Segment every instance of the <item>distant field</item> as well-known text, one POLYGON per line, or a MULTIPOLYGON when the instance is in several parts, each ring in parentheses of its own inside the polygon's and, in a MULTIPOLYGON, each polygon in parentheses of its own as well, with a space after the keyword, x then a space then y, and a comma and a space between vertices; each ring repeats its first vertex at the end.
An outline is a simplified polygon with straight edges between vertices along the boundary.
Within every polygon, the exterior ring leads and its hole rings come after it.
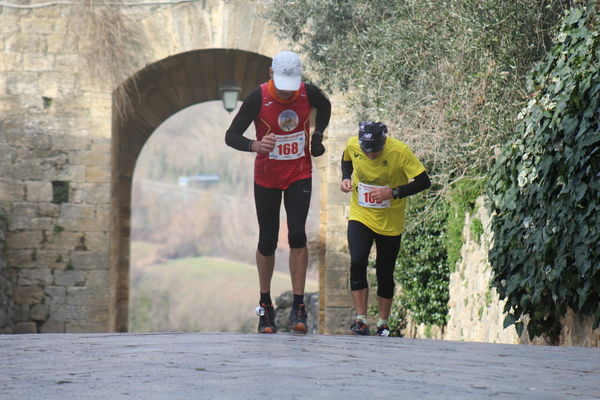
MULTIPOLYGON (((170 331, 187 332, 191 331, 214 332, 251 332, 256 330, 257 318, 254 313, 258 300, 258 278, 255 266, 218 258, 203 257, 179 259, 160 264, 138 267, 136 261, 146 259, 153 250, 152 244, 132 242, 130 304, 130 331, 135 332, 165 332, 170 331)), ((275 271, 272 282, 272 292, 273 300, 284 291, 292 290, 289 275, 275 271)), ((318 291, 318 281, 308 280, 306 292, 318 291)))

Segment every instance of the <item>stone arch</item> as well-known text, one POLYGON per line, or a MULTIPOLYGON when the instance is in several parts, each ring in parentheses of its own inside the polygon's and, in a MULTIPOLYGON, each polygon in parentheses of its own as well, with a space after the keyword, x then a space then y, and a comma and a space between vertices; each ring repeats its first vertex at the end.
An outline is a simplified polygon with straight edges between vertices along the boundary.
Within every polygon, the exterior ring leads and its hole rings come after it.
POLYGON ((169 57, 152 64, 141 70, 122 84, 113 94, 111 205, 111 233, 109 316, 109 331, 127 332, 128 318, 130 238, 131 230, 131 197, 133 173, 136 162, 146 141, 161 123, 179 111, 195 104, 207 101, 220 100, 220 87, 228 81, 233 80, 241 89, 241 99, 258 85, 268 79, 268 68, 272 59, 259 54, 235 49, 206 49, 186 52, 169 57), (124 89, 130 93, 129 106, 126 111, 117 109, 117 92, 124 89))

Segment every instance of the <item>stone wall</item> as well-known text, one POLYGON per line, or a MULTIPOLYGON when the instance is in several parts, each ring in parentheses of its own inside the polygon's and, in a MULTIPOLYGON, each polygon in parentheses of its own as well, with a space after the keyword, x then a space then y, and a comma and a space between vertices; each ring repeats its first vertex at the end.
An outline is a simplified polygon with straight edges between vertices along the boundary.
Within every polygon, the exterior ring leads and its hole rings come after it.
POLYGON ((4 213, 0 209, 0 334, 5 333, 12 333, 14 329, 13 322, 13 314, 14 306, 12 301, 13 291, 13 283, 9 272, 8 265, 6 261, 5 250, 6 226, 4 213))
MULTIPOLYGON (((0 289, 14 304, 11 320, 13 332, 102 332, 127 328, 115 322, 114 314, 127 309, 128 258, 130 221, 114 210, 130 209, 129 194, 118 192, 125 186, 115 180, 114 160, 123 161, 132 172, 138 154, 131 147, 142 131, 149 132, 165 120, 165 104, 160 102, 139 104, 147 118, 131 129, 124 129, 121 143, 115 143, 115 124, 123 110, 119 89, 141 72, 166 71, 143 87, 135 87, 138 93, 158 93, 161 101, 175 99, 174 113, 190 102, 218 100, 218 79, 192 64, 182 61, 188 75, 169 75, 167 60, 205 49, 230 49, 270 57, 287 46, 273 36, 264 17, 266 3, 259 0, 208 0, 199 2, 129 3, 120 7, 108 7, 98 14, 90 14, 76 2, 22 4, 18 2, 3 2, 0 6, 0 179, 0 207, 6 210, 5 261, 0 289), (126 31, 118 42, 107 42, 107 26, 118 26, 126 31), (178 88, 192 86, 193 99, 182 97, 178 88), (200 82, 197 86, 177 77, 195 76, 200 82), (110 43, 109 49, 97 47, 102 43, 110 43), (117 259, 121 268, 116 274, 117 259)), ((347 288, 347 255, 344 251, 344 207, 349 200, 339 194, 339 158, 346 138, 355 132, 355 122, 346 130, 346 114, 342 99, 334 98, 334 117, 326 134, 327 155, 316 160, 321 174, 321 243, 325 245, 319 255, 321 276, 320 329, 325 333, 340 332, 351 316, 350 294, 347 288)), ((256 73, 249 67, 234 71, 245 79, 256 73)), ((218 68, 221 79, 230 69, 218 68)), ((121 312, 118 321, 127 321, 126 312, 121 312)), ((131 175, 120 175, 122 181, 131 180, 131 175)))
MULTIPOLYGON (((518 344, 549 344, 542 338, 536 338, 530 342, 525 330, 520 338, 516 333, 513 325, 503 330, 504 310, 505 301, 500 300, 495 289, 490 287, 492 272, 487 256, 491 243, 492 237, 489 212, 484 208, 484 198, 478 198, 475 212, 471 215, 467 215, 463 232, 464 244, 461 251, 461 259, 450 276, 449 323, 442 329, 413 324, 409 324, 407 335, 411 337, 429 337, 450 340, 479 341, 484 342, 518 344), (474 219, 479 219, 482 223, 484 232, 478 240, 471 234, 471 224, 474 219)), ((566 316, 560 320, 563 327, 559 340, 559 345, 600 346, 600 329, 592 330, 593 317, 582 317, 569 310, 566 316)))

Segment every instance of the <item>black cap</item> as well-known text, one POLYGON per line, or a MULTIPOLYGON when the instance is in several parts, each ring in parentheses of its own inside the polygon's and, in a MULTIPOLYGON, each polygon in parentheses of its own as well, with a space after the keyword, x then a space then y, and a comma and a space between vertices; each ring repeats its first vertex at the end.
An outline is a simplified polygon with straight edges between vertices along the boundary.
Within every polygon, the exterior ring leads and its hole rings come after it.
POLYGON ((363 152, 368 153, 377 152, 383 149, 388 131, 386 125, 380 122, 364 121, 359 123, 359 131, 358 135, 360 148, 363 152))

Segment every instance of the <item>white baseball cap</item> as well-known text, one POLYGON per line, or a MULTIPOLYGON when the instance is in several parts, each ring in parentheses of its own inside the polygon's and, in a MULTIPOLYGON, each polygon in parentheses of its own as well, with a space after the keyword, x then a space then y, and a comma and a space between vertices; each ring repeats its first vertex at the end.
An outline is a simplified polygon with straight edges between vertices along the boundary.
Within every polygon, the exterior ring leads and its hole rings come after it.
POLYGON ((289 51, 281 51, 274 56, 272 62, 273 78, 276 89, 290 91, 295 91, 299 89, 301 84, 302 64, 300 58, 295 52, 289 51))

